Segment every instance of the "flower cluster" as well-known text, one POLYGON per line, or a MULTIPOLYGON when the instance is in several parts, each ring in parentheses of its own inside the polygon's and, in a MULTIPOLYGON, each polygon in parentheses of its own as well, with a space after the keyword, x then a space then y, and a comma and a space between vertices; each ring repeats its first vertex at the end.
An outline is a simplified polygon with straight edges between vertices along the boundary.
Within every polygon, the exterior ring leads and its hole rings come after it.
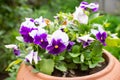
POLYGON ((31 18, 26 18, 24 22, 22 22, 22 23, 19 30, 21 37, 17 37, 17 39, 21 41, 21 45, 23 42, 24 46, 24 47, 20 45, 16 46, 17 45, 6 45, 7 48, 13 48, 15 55, 18 55, 16 56, 20 57, 22 56, 22 60, 33 65, 40 71, 47 74, 51 74, 54 70, 55 69, 57 69, 64 72, 78 68, 84 70, 86 70, 90 68, 93 68, 101 65, 98 63, 104 62, 104 58, 102 56, 102 47, 105 46, 106 46, 106 39, 108 36, 107 32, 104 29, 103 25, 101 24, 94 23, 93 20, 98 18, 99 16, 100 15, 93 17, 90 18, 90 16, 94 16, 95 13, 96 16, 99 6, 97 3, 92 3, 82 2, 81 1, 80 6, 76 7, 76 9, 74 13, 62 13, 62 12, 58 14, 53 18, 55 18, 53 22, 48 19, 41 17, 35 19, 31 18), (23 53, 25 57, 23 59, 23 55, 22 55, 23 53), (94 14, 90 14, 90 13, 94 13, 94 14), (50 66, 48 65, 51 64, 50 66), (46 67, 43 66, 45 65, 46 67))

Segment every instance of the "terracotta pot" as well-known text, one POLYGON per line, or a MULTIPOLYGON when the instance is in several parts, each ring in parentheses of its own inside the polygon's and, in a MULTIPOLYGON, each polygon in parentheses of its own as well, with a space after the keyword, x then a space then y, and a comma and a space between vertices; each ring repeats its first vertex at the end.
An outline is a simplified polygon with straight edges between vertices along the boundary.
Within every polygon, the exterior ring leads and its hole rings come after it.
POLYGON ((108 61, 108 65, 102 70, 98 72, 91 75, 89 75, 81 77, 72 77, 74 78, 69 77, 65 78, 61 77, 56 77, 48 75, 41 73, 32 73, 32 67, 30 66, 28 66, 23 63, 21 65, 17 75, 17 80, 120 80, 120 64, 118 60, 108 52, 104 50, 104 55, 105 53, 106 58, 108 61))

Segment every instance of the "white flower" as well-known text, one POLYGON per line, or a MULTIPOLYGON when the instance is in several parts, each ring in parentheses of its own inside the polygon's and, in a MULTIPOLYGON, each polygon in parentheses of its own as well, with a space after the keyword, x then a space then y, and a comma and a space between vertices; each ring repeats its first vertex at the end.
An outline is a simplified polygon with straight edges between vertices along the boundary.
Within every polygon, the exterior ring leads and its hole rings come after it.
POLYGON ((94 39, 95 38, 90 37, 90 35, 84 35, 86 36, 78 37, 77 41, 81 43, 82 43, 83 47, 84 48, 90 45, 90 43, 92 43, 94 39))
POLYGON ((42 17, 42 16, 38 18, 36 18, 34 22, 35 22, 35 24, 39 25, 37 26, 42 28, 45 27, 47 25, 45 21, 42 17))
POLYGON ((30 28, 36 28, 35 23, 34 25, 34 21, 35 20, 31 21, 32 18, 26 18, 25 17, 26 21, 22 22, 21 26, 24 26, 30 28))
POLYGON ((37 52, 33 52, 33 50, 25 57, 26 61, 29 61, 31 65, 33 60, 35 63, 36 64, 37 64, 39 60, 38 53, 37 52))
POLYGON ((80 40, 87 42, 88 40, 93 41, 95 39, 89 36, 91 35, 84 35, 86 36, 78 37, 77 41, 80 42, 82 41, 80 40))
POLYGON ((74 19, 83 24, 87 24, 88 22, 88 17, 84 12, 82 8, 78 7, 76 7, 76 10, 73 14, 74 19))
POLYGON ((19 48, 16 46, 18 45, 12 44, 8 44, 10 45, 5 45, 6 48, 15 49, 19 48))

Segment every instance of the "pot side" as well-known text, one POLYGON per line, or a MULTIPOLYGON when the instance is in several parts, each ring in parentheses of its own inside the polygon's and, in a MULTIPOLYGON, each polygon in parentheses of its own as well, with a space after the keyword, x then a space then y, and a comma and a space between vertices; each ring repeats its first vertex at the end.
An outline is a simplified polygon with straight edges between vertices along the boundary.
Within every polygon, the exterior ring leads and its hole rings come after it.
POLYGON ((108 65, 102 70, 96 73, 90 75, 79 77, 58 77, 52 76, 45 74, 38 72, 40 73, 33 73, 32 70, 33 69, 32 66, 29 66, 27 65, 23 62, 20 67, 18 71, 16 80, 120 80, 120 62, 112 55, 107 51, 105 50, 103 50, 103 52, 105 56, 106 60, 108 60, 108 65))

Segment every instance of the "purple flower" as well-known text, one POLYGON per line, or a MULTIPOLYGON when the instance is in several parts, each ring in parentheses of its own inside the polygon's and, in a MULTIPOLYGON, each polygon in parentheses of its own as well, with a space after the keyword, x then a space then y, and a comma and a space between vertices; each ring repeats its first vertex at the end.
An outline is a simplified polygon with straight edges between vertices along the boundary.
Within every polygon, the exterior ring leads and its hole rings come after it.
POLYGON ((13 44, 9 44, 11 45, 5 45, 6 48, 10 48, 14 50, 13 51, 16 56, 20 56, 20 51, 17 45, 13 44))
POLYGON ((99 40, 105 47, 106 45, 105 41, 107 37, 107 33, 105 32, 101 33, 99 31, 96 35, 97 40, 99 40))
POLYGON ((99 8, 99 4, 95 3, 90 3, 88 6, 88 8, 95 12, 98 11, 99 8))
POLYGON ((98 30, 96 30, 92 29, 91 32, 91 33, 95 35, 97 40, 99 40, 105 47, 106 45, 105 41, 107 37, 107 33, 103 30, 102 25, 96 24, 92 25, 95 26, 99 27, 98 28, 98 30))
POLYGON ((62 52, 66 49, 66 45, 63 43, 61 39, 57 39, 59 40, 52 39, 51 43, 47 46, 47 50, 48 50, 50 54, 52 54, 56 55, 62 52))
POLYGON ((78 37, 77 41, 82 43, 83 44, 83 48, 84 48, 90 45, 90 43, 92 43, 94 39, 91 37, 89 36, 91 35, 84 35, 86 36, 78 37))
POLYGON ((36 65, 40 59, 40 57, 39 57, 37 52, 35 52, 32 50, 25 58, 26 63, 27 62, 31 62, 29 63, 32 64, 33 60, 36 65))
POLYGON ((17 48, 18 49, 14 48, 13 51, 16 56, 20 56, 20 50, 17 48))
POLYGON ((66 49, 67 46, 69 41, 67 40, 69 40, 68 35, 64 32, 63 32, 60 30, 56 30, 52 35, 52 36, 48 38, 49 45, 48 43, 47 49, 49 52, 49 53, 57 55, 58 54, 62 52, 66 49))
POLYGON ((41 33, 43 34, 37 35, 34 37, 34 43, 39 45, 43 48, 46 49, 47 44, 48 46, 47 34, 45 33, 41 33))
POLYGON ((99 7, 99 4, 95 3, 92 3, 88 4, 88 3, 83 1, 83 2, 80 3, 80 8, 81 8, 85 10, 88 8, 95 12, 98 11, 99 7))
POLYGON ((37 30, 37 27, 35 27, 34 22, 34 20, 30 18, 27 18, 25 22, 22 23, 19 31, 23 38, 25 42, 30 43, 31 43, 33 42, 33 38, 28 34, 33 30, 37 30))
POLYGON ((68 51, 70 51, 72 47, 75 43, 76 42, 69 41, 67 48, 68 51))

